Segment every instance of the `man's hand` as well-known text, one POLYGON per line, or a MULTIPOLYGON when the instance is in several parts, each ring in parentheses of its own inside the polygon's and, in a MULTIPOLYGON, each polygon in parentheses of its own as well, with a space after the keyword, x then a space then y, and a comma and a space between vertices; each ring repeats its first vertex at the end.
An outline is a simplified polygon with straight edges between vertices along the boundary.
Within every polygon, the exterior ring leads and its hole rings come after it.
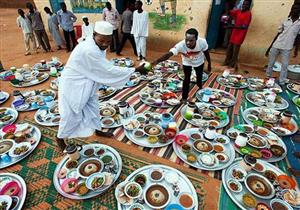
POLYGON ((145 64, 143 64, 141 65, 135 69, 135 71, 141 73, 142 75, 146 75, 148 72, 144 67, 145 64))
POLYGON ((207 72, 210 73, 211 73, 211 64, 208 64, 207 72))

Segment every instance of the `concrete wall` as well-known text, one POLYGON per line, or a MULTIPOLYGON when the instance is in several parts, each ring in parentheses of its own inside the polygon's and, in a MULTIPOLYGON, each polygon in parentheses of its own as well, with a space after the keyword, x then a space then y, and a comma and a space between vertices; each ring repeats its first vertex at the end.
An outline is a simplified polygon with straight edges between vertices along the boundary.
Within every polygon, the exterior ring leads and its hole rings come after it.
MULTIPOLYGON (((265 51, 269 46, 277 32, 277 28, 284 18, 288 16, 291 7, 295 0, 253 0, 252 14, 253 18, 245 41, 241 48, 240 57, 240 62, 251 63, 249 64, 260 65, 268 60, 264 56, 265 51)), ((212 0, 177 0, 177 15, 184 15, 186 18, 186 24, 178 31, 167 31, 154 29, 152 24, 150 21, 150 33, 147 41, 148 47, 159 51, 163 51, 167 50, 177 42, 183 39, 186 28, 194 27, 198 29, 201 37, 205 37, 208 23, 209 15, 211 8, 212 0)), ((47 18, 43 10, 44 6, 47 6, 51 8, 48 0, 34 0, 37 8, 41 11, 45 25, 47 18)), ((94 22, 98 20, 102 20, 102 14, 80 14, 75 14, 78 18, 77 24, 82 24, 81 17, 85 15, 89 17, 90 21, 94 22)), ((149 5, 144 4, 144 9, 149 12, 156 12, 160 10, 159 0, 153 0, 153 4, 149 5)), ((70 0, 65 0, 66 3, 69 10, 71 10, 70 0)), ((166 7, 168 7, 167 13, 170 13, 170 3, 166 1, 166 7)), ((115 6, 115 0, 110 0, 114 8, 115 6)))

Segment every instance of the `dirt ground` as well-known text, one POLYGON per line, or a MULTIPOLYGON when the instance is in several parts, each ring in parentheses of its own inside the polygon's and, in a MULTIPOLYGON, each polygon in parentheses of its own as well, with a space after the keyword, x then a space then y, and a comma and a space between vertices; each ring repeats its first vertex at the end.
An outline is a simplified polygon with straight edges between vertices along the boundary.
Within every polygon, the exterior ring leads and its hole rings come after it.
MULTIPOLYGON (((63 50, 57 51, 54 43, 50 35, 49 37, 53 51, 54 52, 44 53, 39 49, 39 53, 27 56, 24 55, 25 50, 24 48, 23 35, 21 29, 17 27, 16 23, 17 13, 16 9, 6 9, 0 8, 0 59, 4 68, 8 69, 12 66, 18 67, 22 67, 23 64, 28 64, 31 66, 43 59, 50 60, 54 56, 59 58, 62 62, 66 63, 70 54, 63 50)), ((222 72, 225 67, 220 66, 224 59, 224 53, 217 52, 211 53, 212 63, 212 67, 213 71, 218 72, 222 72)), ((256 68, 240 64, 240 69, 244 70, 239 72, 242 73, 246 70, 249 71, 249 75, 256 75, 260 76, 264 75, 263 71, 263 67, 256 68)), ((150 62, 164 53, 155 51, 155 47, 148 43, 149 45, 147 52, 147 58, 150 62)), ((122 52, 122 55, 128 57, 132 58, 134 60, 136 59, 131 48, 129 41, 122 52)), ((7 82, 0 81, 0 89, 7 92, 11 94, 13 92, 14 88, 7 82)), ((39 85, 33 86, 25 89, 29 90, 41 88, 49 88, 50 81, 55 78, 50 78, 49 80, 39 85)), ((23 119, 25 117, 32 118, 34 112, 26 112, 21 114, 20 112, 19 119, 23 119)), ((5 103, 1 105, 9 107, 12 101, 13 97, 9 97, 11 98, 5 103)), ((107 53, 108 58, 118 57, 116 55, 111 53, 107 53)), ((180 56, 175 56, 171 59, 175 60, 180 61, 180 56)), ((21 90, 25 88, 17 88, 21 90)))

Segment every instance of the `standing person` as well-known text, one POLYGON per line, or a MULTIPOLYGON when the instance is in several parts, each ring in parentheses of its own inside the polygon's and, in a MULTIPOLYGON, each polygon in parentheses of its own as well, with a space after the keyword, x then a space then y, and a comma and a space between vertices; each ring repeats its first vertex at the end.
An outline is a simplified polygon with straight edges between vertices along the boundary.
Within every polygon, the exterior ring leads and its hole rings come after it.
POLYGON ((237 70, 238 57, 240 48, 245 39, 252 17, 250 9, 251 4, 252 0, 244 0, 241 10, 231 10, 230 12, 230 16, 234 19, 235 23, 234 26, 229 26, 226 28, 232 28, 232 31, 227 50, 226 57, 224 64, 225 65, 229 66, 236 69, 237 70))
POLYGON ((104 20, 112 24, 114 28, 113 27, 112 43, 110 47, 110 52, 114 52, 119 48, 119 44, 118 31, 120 17, 118 11, 112 7, 110 2, 106 2, 106 5, 104 9, 103 10, 103 20, 104 20))
POLYGON ((138 57, 137 60, 146 60, 146 40, 148 36, 148 13, 142 9, 142 7, 143 3, 140 1, 136 1, 135 4, 136 11, 134 11, 133 16, 133 23, 131 31, 131 35, 132 33, 134 37, 137 50, 138 57))
POLYGON ((34 36, 30 20, 26 17, 24 12, 22 9, 18 9, 18 12, 19 16, 17 19, 17 24, 22 30, 24 36, 25 50, 25 56, 30 55, 32 50, 35 52, 36 52, 36 45, 34 36), (30 41, 32 43, 30 45, 30 41), (32 47, 31 49, 31 45, 32 44, 32 47))
POLYGON ((300 28, 299 9, 292 8, 290 15, 285 21, 284 19, 283 23, 279 26, 278 31, 279 33, 271 48, 269 52, 269 61, 266 73, 268 77, 272 77, 273 67, 275 62, 278 56, 281 55, 282 62, 282 65, 279 80, 279 84, 284 85, 287 81, 288 83, 287 74, 287 69, 289 64, 290 54, 293 48, 294 44, 295 43, 294 57, 298 56, 299 42, 295 42, 297 35, 300 34, 300 28))
POLYGON ((84 23, 83 23, 81 27, 82 29, 82 36, 76 41, 80 42, 85 40, 86 38, 91 37, 93 36, 94 24, 89 22, 88 18, 87 16, 83 16, 82 19, 84 23))
POLYGON ((64 43, 59 30, 59 25, 58 21, 57 16, 56 14, 52 13, 49 7, 44 7, 44 11, 48 14, 48 27, 50 34, 51 32, 52 37, 56 44, 58 50, 62 49, 62 47, 63 43, 64 43))
POLYGON ((132 3, 128 3, 127 6, 126 10, 123 12, 122 16, 122 20, 121 29, 123 34, 121 43, 116 53, 118 55, 122 55, 120 54, 127 40, 128 38, 130 42, 134 51, 134 53, 137 57, 137 54, 136 47, 133 35, 131 33, 132 23, 133 19, 133 15, 132 11, 134 10, 134 4, 132 3))
POLYGON ((204 65, 204 55, 208 63, 208 72, 211 72, 211 62, 209 53, 208 49, 208 45, 205 39, 198 37, 198 31, 193 28, 187 30, 185 36, 185 40, 183 40, 178 43, 167 53, 153 62, 152 65, 153 66, 157 64, 170 58, 171 56, 181 54, 184 73, 184 77, 182 95, 182 102, 186 102, 188 98, 189 91, 190 85, 190 80, 192 69, 194 69, 196 73, 197 79, 197 86, 202 90, 202 77, 204 65))
MULTIPOLYGON (((71 54, 67 62, 60 81, 58 106, 60 111, 61 119, 59 125, 57 143, 62 150, 66 147, 63 139, 68 138, 80 137, 83 138, 92 135, 95 130, 100 130, 100 126, 99 105, 97 93, 100 84, 119 88, 124 86, 134 72, 137 71, 143 74, 146 73, 143 65, 137 68, 117 67, 111 64, 106 58, 106 50, 111 43, 113 31, 113 26, 109 23, 105 21, 100 21, 95 23, 95 25, 93 37, 89 37, 78 45, 71 54)), ((96 134, 109 136, 105 132, 97 131, 96 134)))
POLYGON ((76 41, 74 27, 73 28, 73 23, 76 22, 77 18, 73 13, 68 10, 67 9, 66 4, 63 2, 60 3, 61 8, 62 9, 58 11, 57 15, 58 21, 60 25, 63 30, 66 44, 67 50, 67 52, 69 52, 74 49, 77 43, 76 41), (70 37, 71 36, 72 43, 72 47, 71 49, 70 37))
POLYGON ((29 12, 27 16, 30 21, 34 32, 40 46, 42 46, 43 50, 46 52, 50 52, 51 50, 51 48, 47 34, 44 28, 44 25, 42 20, 41 15, 38 11, 34 9, 33 5, 31 3, 27 3, 26 6, 29 10, 29 12))

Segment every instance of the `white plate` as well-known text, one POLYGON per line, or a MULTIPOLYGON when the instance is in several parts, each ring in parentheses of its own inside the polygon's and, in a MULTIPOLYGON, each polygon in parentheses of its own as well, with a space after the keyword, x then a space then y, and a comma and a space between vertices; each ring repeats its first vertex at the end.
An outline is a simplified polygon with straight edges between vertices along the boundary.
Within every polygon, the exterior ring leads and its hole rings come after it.
POLYGON ((5 112, 14 117, 8 121, 4 122, 0 122, 0 128, 1 128, 6 125, 14 123, 17 119, 18 117, 18 112, 14 109, 7 107, 1 107, 0 110, 2 109, 6 109, 6 111, 5 112))
POLYGON ((15 144, 13 148, 9 151, 9 156, 13 158, 18 158, 23 156, 27 154, 32 149, 32 145, 28 142, 23 142, 15 144), (26 146, 28 148, 27 151, 19 154, 14 154, 14 151, 18 148, 24 147, 22 146, 26 146))
POLYGON ((2 104, 7 101, 10 95, 8 94, 10 93, 5 92, 0 90, 0 92, 2 92, 4 96, 4 99, 0 101, 0 104, 2 104))
POLYGON ((207 88, 209 87, 202 89, 200 89, 196 94, 196 98, 201 102, 203 102, 202 99, 203 94, 206 89, 210 90, 212 93, 212 95, 218 94, 218 95, 220 94, 228 96, 226 97, 232 100, 232 103, 230 105, 226 105, 223 103, 220 105, 217 106, 221 108, 228 107, 230 107, 236 104, 236 98, 231 94, 225 91, 217 89, 211 88, 207 88))

